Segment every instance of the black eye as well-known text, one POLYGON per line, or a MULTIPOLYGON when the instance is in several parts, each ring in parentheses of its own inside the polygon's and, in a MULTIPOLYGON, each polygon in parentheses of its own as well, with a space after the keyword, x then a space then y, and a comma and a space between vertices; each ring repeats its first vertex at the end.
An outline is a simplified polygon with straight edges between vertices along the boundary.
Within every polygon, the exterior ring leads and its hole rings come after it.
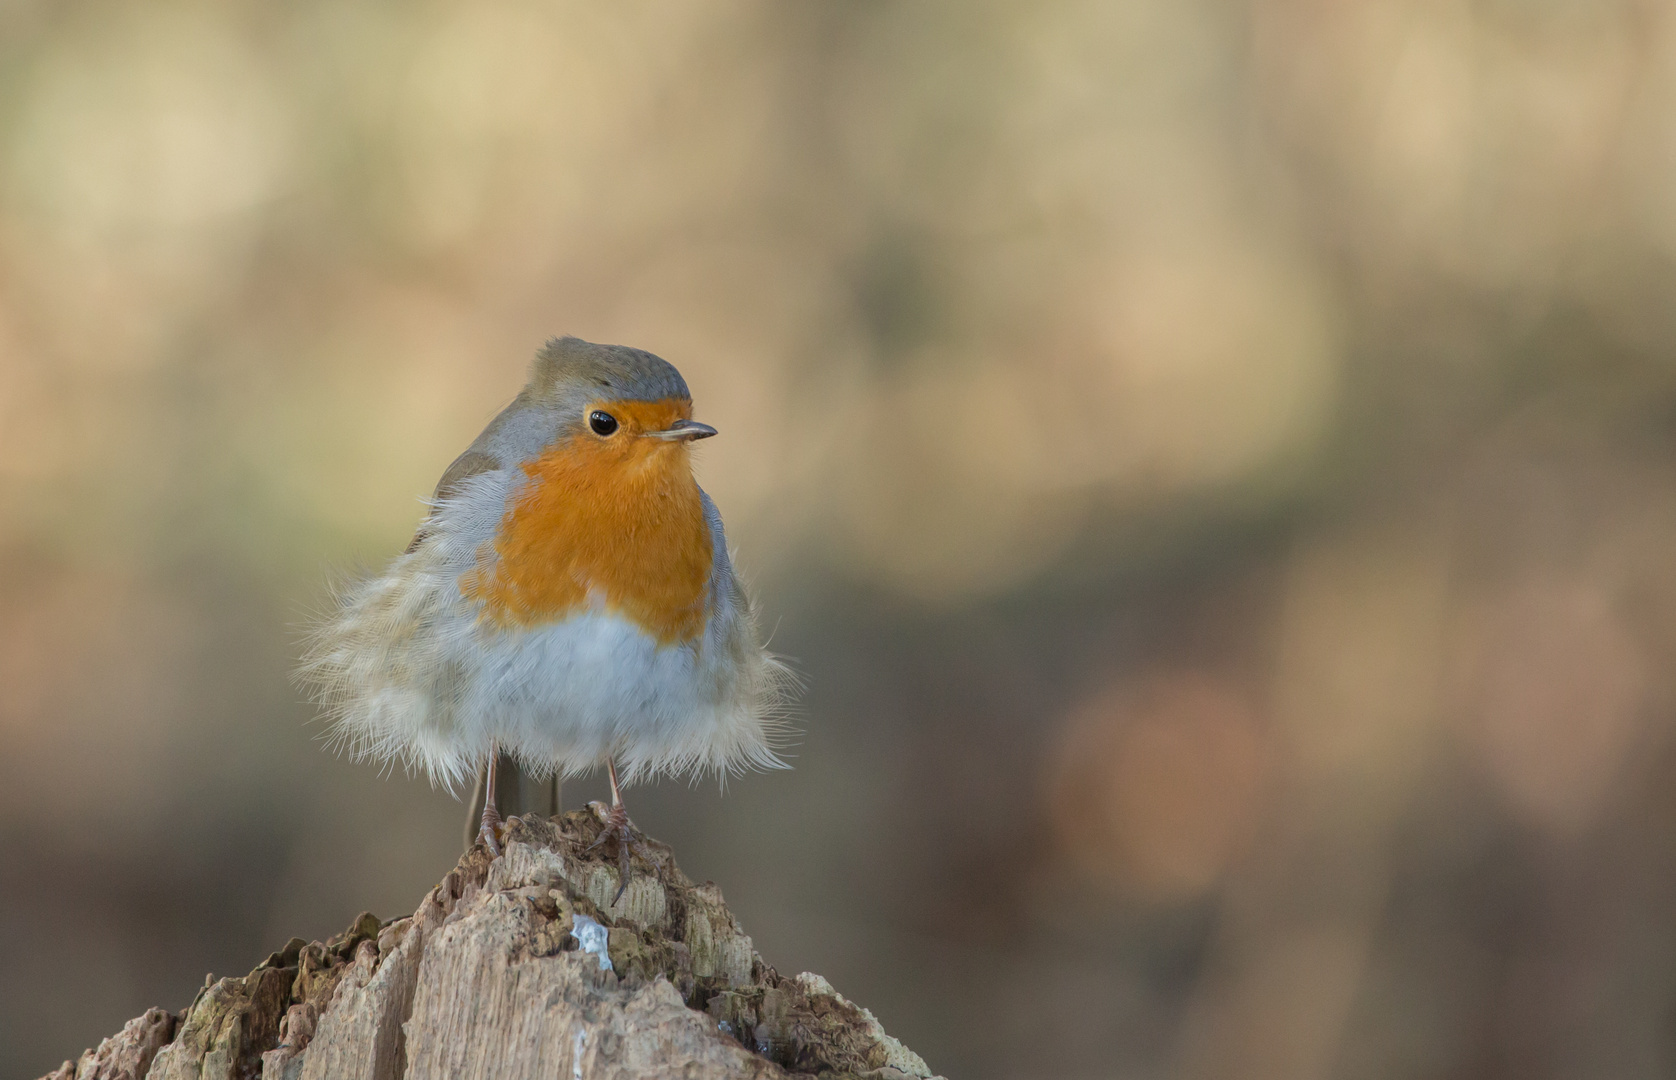
POLYGON ((601 436, 608 436, 614 433, 619 427, 618 419, 603 411, 596 410, 589 413, 588 422, 591 430, 601 436))

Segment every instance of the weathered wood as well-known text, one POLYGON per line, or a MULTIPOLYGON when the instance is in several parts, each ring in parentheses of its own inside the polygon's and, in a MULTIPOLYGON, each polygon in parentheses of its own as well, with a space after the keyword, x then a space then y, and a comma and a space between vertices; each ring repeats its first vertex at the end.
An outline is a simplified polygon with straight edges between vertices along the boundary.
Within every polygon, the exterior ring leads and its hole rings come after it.
POLYGON ((120 1033, 102 1041, 98 1047, 84 1052, 78 1062, 66 1061, 57 1071, 49 1075, 48 1080, 142 1080, 147 1074, 157 1053, 174 1038, 178 1020, 176 1016, 154 1007, 141 1016, 128 1022, 120 1033))
POLYGON ((662 866, 640 868, 619 900, 614 852, 589 849, 601 829, 595 817, 580 811, 552 819, 535 816, 510 820, 501 859, 472 848, 411 916, 386 923, 364 914, 348 931, 324 944, 294 940, 243 978, 210 979, 191 1006, 176 1017, 155 1008, 51 1076, 51 1080, 427 1080, 548 1078, 635 1080, 674 1076, 698 1080, 808 1076, 885 1080, 930 1076, 923 1060, 886 1034, 870 1013, 850 1003, 816 974, 784 978, 764 964, 713 884, 694 884, 679 871, 668 848, 652 842, 662 866), (599 935, 604 958, 581 949, 576 933, 599 935))

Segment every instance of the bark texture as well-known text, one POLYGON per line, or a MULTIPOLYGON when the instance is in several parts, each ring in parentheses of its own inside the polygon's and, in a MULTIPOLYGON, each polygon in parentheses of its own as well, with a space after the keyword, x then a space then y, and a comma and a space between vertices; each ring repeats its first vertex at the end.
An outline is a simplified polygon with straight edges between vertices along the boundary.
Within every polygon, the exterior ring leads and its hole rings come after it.
POLYGON ((294 939, 243 978, 208 979, 191 1006, 178 1015, 154 1008, 47 1080, 516 1080, 562 1076, 577 1080, 769 1078, 816 1075, 825 1080, 897 1080, 931 1075, 924 1062, 816 974, 782 977, 764 963, 712 884, 695 884, 679 871, 667 846, 651 843, 663 866, 640 867, 618 902, 619 875, 609 846, 589 852, 601 828, 592 815, 577 811, 551 819, 534 815, 510 820, 502 858, 473 847, 409 917, 383 922, 368 913, 326 944, 294 939), (578 918, 603 925, 609 969, 572 934, 578 918))

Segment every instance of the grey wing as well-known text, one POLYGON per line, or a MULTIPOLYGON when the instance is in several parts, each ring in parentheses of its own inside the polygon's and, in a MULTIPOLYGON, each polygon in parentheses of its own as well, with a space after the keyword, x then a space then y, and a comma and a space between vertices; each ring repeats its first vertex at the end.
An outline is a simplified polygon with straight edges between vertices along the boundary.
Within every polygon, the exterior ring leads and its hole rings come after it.
POLYGON ((469 449, 456 458, 440 479, 431 501, 431 509, 417 529, 404 553, 413 553, 429 534, 428 525, 437 505, 456 492, 463 483, 472 476, 502 468, 501 462, 492 455, 475 448, 476 444, 469 449))
POLYGON ((479 474, 505 468, 508 462, 520 461, 533 456, 558 436, 558 417, 554 411, 533 403, 526 391, 495 416, 466 451, 457 457, 441 477, 431 501, 432 511, 420 525, 406 551, 411 554, 428 535, 427 525, 437 505, 454 495, 467 480, 479 474))
POLYGON ((700 489, 701 500, 704 518, 709 530, 713 546, 713 558, 710 588, 713 603, 720 604, 725 602, 742 612, 749 609, 749 601, 733 570, 728 550, 724 526, 718 509, 707 493, 700 489))

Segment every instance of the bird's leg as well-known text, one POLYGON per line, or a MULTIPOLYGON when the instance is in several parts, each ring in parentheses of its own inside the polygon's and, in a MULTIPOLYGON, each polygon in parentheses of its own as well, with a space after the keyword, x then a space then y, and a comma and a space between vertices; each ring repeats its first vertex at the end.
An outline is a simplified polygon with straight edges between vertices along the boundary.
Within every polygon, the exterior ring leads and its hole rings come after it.
POLYGON ((662 864, 636 835, 623 802, 613 760, 608 758, 607 762, 611 791, 611 805, 607 807, 597 801, 590 803, 590 808, 605 827, 587 850, 600 846, 608 837, 615 839, 618 853, 620 886, 611 902, 613 906, 620 900, 632 876, 631 854, 639 854, 661 873, 662 864))
POLYGON ((608 759, 608 773, 611 789, 612 810, 623 815, 622 819, 624 823, 628 821, 614 764, 614 759, 608 759))
POLYGON ((481 839, 481 817, 485 806, 492 805, 501 816, 500 822, 509 822, 514 815, 539 814, 552 818, 558 817, 562 809, 562 783, 557 773, 545 780, 538 781, 521 767, 512 756, 502 753, 492 758, 489 765, 476 771, 474 787, 464 824, 463 839, 464 849, 469 850, 481 839), (491 772, 496 779, 496 789, 507 788, 505 794, 499 794, 491 801, 484 799, 491 772), (501 799, 506 799, 506 810, 501 810, 501 799))
POLYGON ((486 776, 484 786, 484 802, 478 836, 484 843, 493 858, 501 854, 497 838, 497 834, 503 822, 498 810, 496 789, 499 760, 498 743, 491 742, 486 769, 486 776))

